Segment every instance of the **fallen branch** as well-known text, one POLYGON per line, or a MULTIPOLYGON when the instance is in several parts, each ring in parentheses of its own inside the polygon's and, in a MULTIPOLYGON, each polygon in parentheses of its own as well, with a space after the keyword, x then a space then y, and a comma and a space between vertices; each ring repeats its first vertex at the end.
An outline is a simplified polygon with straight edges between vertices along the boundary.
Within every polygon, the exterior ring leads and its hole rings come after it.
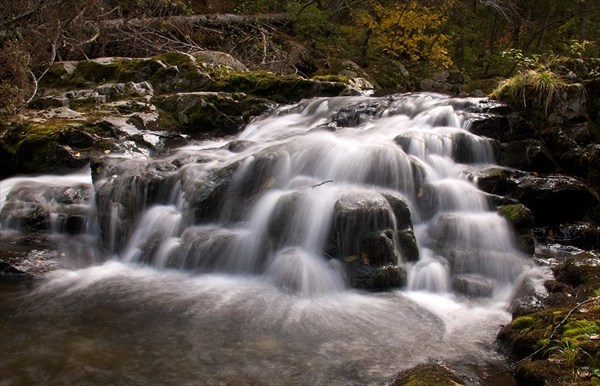
POLYGON ((313 184, 311 188, 313 188, 321 186, 328 183, 332 183, 335 181, 331 180, 328 180, 314 185, 313 184))
POLYGON ((252 25, 258 23, 265 23, 277 25, 281 25, 285 23, 288 16, 284 13, 273 13, 275 14, 253 15, 221 14, 195 15, 187 16, 156 17, 125 19, 119 19, 100 21, 101 28, 109 31, 116 30, 126 27, 160 28, 164 24, 198 25, 209 27, 222 27, 232 25, 252 25))

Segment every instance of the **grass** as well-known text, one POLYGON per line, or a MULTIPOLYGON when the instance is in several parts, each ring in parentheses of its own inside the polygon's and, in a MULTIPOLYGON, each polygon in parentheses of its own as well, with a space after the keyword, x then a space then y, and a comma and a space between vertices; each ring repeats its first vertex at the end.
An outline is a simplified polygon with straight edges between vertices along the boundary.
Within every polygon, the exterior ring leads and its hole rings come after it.
POLYGON ((492 92, 491 96, 495 98, 516 106, 529 107, 537 106, 543 109, 545 117, 556 100, 562 88, 566 86, 566 82, 553 72, 542 66, 535 70, 527 70, 521 71, 512 77, 500 82, 497 88, 492 92))

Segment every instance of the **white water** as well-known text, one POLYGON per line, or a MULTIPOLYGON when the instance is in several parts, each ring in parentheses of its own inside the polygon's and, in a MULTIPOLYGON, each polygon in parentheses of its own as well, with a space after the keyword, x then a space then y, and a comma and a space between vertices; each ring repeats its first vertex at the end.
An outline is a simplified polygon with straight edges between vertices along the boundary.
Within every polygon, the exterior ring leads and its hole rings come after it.
MULTIPOLYGON (((228 140, 202 143, 181 148, 161 161, 169 162, 186 157, 202 157, 202 161, 179 167, 160 204, 146 203, 146 190, 137 201, 143 203, 124 244, 118 247, 124 209, 111 201, 107 233, 108 251, 120 251, 104 264, 77 271, 63 270, 50 274, 26 299, 22 314, 8 321, 8 330, 34 317, 48 318, 47 348, 67 340, 56 361, 81 369, 70 377, 59 370, 57 363, 20 366, 17 360, 30 360, 26 351, 2 365, 20 380, 29 372, 58 377, 66 384, 91 379, 94 383, 127 381, 132 383, 335 384, 382 384, 398 371, 429 359, 445 360, 466 371, 472 366, 501 362, 492 345, 499 325, 510 320, 506 309, 511 287, 528 266, 515 247, 507 222, 489 208, 486 198, 466 177, 468 171, 494 163, 490 142, 467 133, 468 113, 461 108, 478 100, 456 100, 425 94, 402 97, 380 108, 375 117, 362 116, 355 126, 319 129, 344 107, 375 100, 363 97, 316 99, 301 107, 285 108, 248 126, 237 139, 251 142, 239 152, 227 150, 228 140), (408 274, 407 288, 379 294, 350 291, 343 261, 353 260, 362 234, 390 229, 395 253, 408 274), (239 164, 221 201, 217 217, 193 221, 193 200, 203 182, 218 170, 239 164), (406 200, 420 251, 419 262, 404 262, 396 232, 403 219, 398 218, 389 195, 406 200), (490 285, 491 297, 474 299, 453 293, 454 278, 474 277, 490 285), (373 207, 373 213, 338 224, 340 206, 354 212, 373 207), (338 227, 336 256, 328 256, 333 226, 338 227), (87 358, 88 351, 101 353, 102 360, 87 358), (57 316, 65 311, 70 315, 64 322, 57 316), (103 333, 96 336, 88 328, 99 328, 103 333), (456 160, 466 158, 468 166, 456 160)), ((114 184, 115 199, 141 193, 115 185, 125 178, 126 172, 96 181, 97 188, 114 184)), ((10 355, 27 339, 20 334, 3 352, 10 355)), ((2 207, 9 192, 18 180, 2 181, 2 207)), ((36 329, 33 336, 45 333, 36 329)))

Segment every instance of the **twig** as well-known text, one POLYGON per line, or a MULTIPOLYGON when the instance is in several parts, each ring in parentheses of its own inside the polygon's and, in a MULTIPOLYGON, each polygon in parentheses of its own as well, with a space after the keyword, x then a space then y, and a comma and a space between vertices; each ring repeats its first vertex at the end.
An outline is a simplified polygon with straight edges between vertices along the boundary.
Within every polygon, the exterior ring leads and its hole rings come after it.
POLYGON ((311 188, 313 188, 321 186, 328 183, 332 183, 335 181, 331 180, 328 180, 314 185, 313 184, 311 188))

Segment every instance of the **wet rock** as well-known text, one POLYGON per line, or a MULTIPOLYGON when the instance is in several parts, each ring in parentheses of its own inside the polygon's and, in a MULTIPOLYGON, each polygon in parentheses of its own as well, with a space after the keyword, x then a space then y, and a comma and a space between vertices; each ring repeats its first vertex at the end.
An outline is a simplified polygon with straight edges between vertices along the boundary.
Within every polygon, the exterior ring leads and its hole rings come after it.
POLYGON ((418 248, 416 237, 412 228, 412 227, 397 232, 398 242, 398 249, 400 250, 402 261, 408 262, 413 261, 418 261, 420 256, 420 252, 418 248))
POLYGON ((491 168, 483 169, 479 171, 474 175, 474 179, 478 187, 484 191, 491 194, 504 196, 507 195, 512 195, 518 185, 519 180, 526 175, 526 173, 511 169, 499 167, 493 167, 491 168))
POLYGON ((515 141, 528 139, 535 135, 533 127, 517 113, 513 112, 507 107, 503 107, 492 104, 492 111, 499 111, 493 114, 489 113, 482 113, 476 114, 470 119, 468 128, 471 133, 490 138, 503 142, 515 141))
POLYGON ((156 98, 155 102, 160 111, 161 117, 153 125, 160 129, 179 129, 189 133, 209 133, 221 135, 230 135, 236 133, 252 117, 257 116, 274 107, 268 100, 246 96, 240 93, 191 92, 189 93, 182 93, 156 98))
MULTIPOLYGON (((195 223, 205 223, 214 220, 218 215, 222 208, 222 204, 227 197, 228 192, 232 184, 233 178, 240 165, 239 163, 234 163, 226 167, 211 171, 205 174, 202 167, 198 168, 194 166, 183 168, 179 175, 183 192, 187 203, 192 209, 193 217, 191 221, 195 223), (198 171, 202 177, 198 178, 198 171)), ((239 217, 234 214, 248 203, 242 201, 237 203, 240 207, 228 209, 233 212, 232 216, 239 217)))
POLYGON ((158 162, 148 164, 144 161, 135 159, 104 157, 93 161, 90 166, 96 194, 96 203, 100 230, 104 246, 113 248, 113 252, 119 251, 132 231, 133 225, 143 210, 154 204, 164 204, 169 203, 172 190, 176 184, 175 167, 167 162, 158 162))
POLYGON ((452 287, 454 291, 472 297, 489 297, 493 294, 494 284, 491 280, 478 275, 468 274, 462 274, 458 275, 455 275, 452 280, 452 287))
POLYGON ((533 229, 534 219, 532 212, 528 208, 521 204, 512 204, 510 205, 503 205, 498 208, 498 213, 504 217, 509 221, 513 228, 519 249, 523 252, 533 256, 535 249, 535 241, 533 229))
POLYGON ((29 184, 25 182, 12 188, 0 215, 0 222, 4 228, 22 230, 31 232, 44 231, 52 231, 62 233, 78 234, 85 231, 89 222, 92 210, 90 204, 92 197, 92 186, 82 185, 71 187, 52 185, 29 184))
POLYGON ((365 234, 359 243, 359 256, 361 264, 369 266, 379 267, 391 264, 397 264, 398 260, 398 257, 395 252, 393 237, 393 233, 390 229, 386 231, 376 232, 372 232, 365 234))
POLYGON ((421 364, 403 371, 396 376, 389 384, 391 386, 430 386, 434 385, 439 386, 460 386, 466 384, 466 382, 454 373, 449 367, 436 363, 428 363, 426 364, 421 364))
POLYGON ((547 227, 536 228, 535 233, 537 239, 541 242, 548 244, 557 244, 577 247, 586 250, 592 250, 597 249, 600 244, 600 227, 590 222, 575 222, 573 223, 565 223, 546 226, 547 227))
POLYGON ((82 149, 91 147, 95 145, 99 142, 99 137, 93 134, 89 133, 85 131, 74 128, 67 128, 59 132, 59 141, 62 143, 75 148, 82 149))
POLYGON ((566 221, 583 219, 590 208, 598 204, 600 200, 595 192, 594 192, 584 183, 580 180, 571 177, 556 175, 544 177, 527 176, 521 179, 513 196, 530 209, 534 215, 536 224, 560 223, 566 221))
POLYGON ((404 262, 405 261, 417 261, 420 254, 413 228, 412 215, 409 207, 404 198, 400 194, 388 192, 383 192, 382 195, 388 202, 392 209, 395 218, 397 233, 396 232, 397 242, 397 247, 404 262))
POLYGON ((269 234, 276 249, 285 245, 294 245, 303 239, 305 235, 300 234, 296 228, 294 222, 289 220, 296 216, 300 203, 303 198, 303 194, 300 192, 293 192, 293 193, 282 196, 278 201, 273 211, 273 215, 269 223, 269 234))
POLYGON ((346 264, 346 268, 350 283, 353 288, 363 289, 371 291, 382 291, 402 287, 406 285, 406 272, 403 267, 397 266, 372 267, 361 264, 357 261, 350 264, 346 264))
POLYGON ((215 227, 208 227, 196 226, 187 228, 182 235, 178 248, 171 254, 166 265, 173 268, 184 269, 189 271, 202 272, 212 271, 217 267, 220 260, 226 259, 227 255, 226 252, 234 240, 235 235, 222 229, 215 227))
POLYGON ((564 283, 582 292, 590 294, 597 288, 598 282, 600 275, 600 258, 594 254, 590 253, 581 253, 573 256, 567 257, 565 261, 552 269, 555 277, 557 281, 564 283))
POLYGON ((394 222, 394 215, 391 208, 386 199, 378 194, 354 193, 348 193, 339 198, 334 205, 334 217, 332 233, 332 239, 337 250, 338 256, 344 256, 359 255, 360 248, 359 244, 365 235, 371 232, 392 229, 394 222))
POLYGON ((550 172, 558 170, 558 165, 551 156, 549 151, 541 141, 537 140, 523 140, 500 144, 498 162, 501 165, 527 171, 550 172))
POLYGON ((0 238, 0 276, 5 275, 28 276, 37 276, 60 268, 59 255, 53 243, 42 237, 21 236, 9 235, 2 235, 0 238))

